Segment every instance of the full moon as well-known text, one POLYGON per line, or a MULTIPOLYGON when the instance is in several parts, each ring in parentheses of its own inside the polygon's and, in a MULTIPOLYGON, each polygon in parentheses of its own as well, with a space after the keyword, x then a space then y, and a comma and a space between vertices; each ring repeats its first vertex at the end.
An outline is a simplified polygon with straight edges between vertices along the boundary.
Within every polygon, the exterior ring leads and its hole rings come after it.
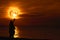
POLYGON ((20 17, 17 15, 20 15, 20 10, 16 7, 9 7, 8 11, 8 15, 10 19, 18 19, 20 17))

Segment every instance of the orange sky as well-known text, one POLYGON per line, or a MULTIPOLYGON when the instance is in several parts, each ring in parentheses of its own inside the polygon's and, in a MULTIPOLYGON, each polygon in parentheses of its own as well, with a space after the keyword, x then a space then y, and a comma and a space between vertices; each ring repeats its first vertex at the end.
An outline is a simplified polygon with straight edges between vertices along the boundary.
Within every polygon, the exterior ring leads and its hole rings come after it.
POLYGON ((18 28, 20 28, 22 32, 22 37, 25 37, 25 38, 47 38, 47 39, 53 38, 53 39, 56 38, 56 39, 59 38, 59 35, 60 35, 60 0, 0 0, 0 27, 2 27, 2 28, 0 28, 2 30, 0 30, 0 34, 1 36, 9 36, 7 35, 8 34, 8 31, 6 31, 6 30, 8 30, 8 23, 9 23, 9 19, 8 19, 4 17, 7 14, 6 11, 8 9, 9 6, 18 6, 20 10, 20 8, 23 14, 23 15, 20 15, 20 17, 23 17, 15 21, 15 25, 18 26, 18 28), (3 35, 4 33, 6 33, 6 35, 3 35), (3 31, 4 29, 5 31, 3 31), (5 30, 5 29, 7 29, 5 30), (3 31, 3 32, 2 31, 3 31))

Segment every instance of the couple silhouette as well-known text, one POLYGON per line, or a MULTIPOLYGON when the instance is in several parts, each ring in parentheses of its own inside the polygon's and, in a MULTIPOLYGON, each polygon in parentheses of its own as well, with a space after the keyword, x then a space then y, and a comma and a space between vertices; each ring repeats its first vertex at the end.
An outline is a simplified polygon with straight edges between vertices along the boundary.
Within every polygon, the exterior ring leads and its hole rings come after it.
POLYGON ((13 38, 14 38, 15 30, 15 26, 14 25, 15 19, 11 20, 10 21, 9 26, 9 30, 10 36, 8 37, 13 38))

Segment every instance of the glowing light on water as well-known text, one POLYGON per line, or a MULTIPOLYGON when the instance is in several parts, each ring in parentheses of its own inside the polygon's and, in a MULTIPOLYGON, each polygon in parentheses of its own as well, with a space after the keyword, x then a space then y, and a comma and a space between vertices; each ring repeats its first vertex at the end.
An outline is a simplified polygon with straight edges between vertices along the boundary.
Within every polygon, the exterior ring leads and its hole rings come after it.
POLYGON ((14 38, 19 38, 19 31, 17 27, 15 25, 15 31, 14 38))

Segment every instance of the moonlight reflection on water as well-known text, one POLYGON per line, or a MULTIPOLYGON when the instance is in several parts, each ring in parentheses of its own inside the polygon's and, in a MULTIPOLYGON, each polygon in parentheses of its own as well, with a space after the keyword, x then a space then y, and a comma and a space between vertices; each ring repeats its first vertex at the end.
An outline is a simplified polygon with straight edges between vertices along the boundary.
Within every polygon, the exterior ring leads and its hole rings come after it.
POLYGON ((15 31, 14 38, 19 38, 20 36, 19 35, 19 31, 17 26, 15 26, 15 31))

